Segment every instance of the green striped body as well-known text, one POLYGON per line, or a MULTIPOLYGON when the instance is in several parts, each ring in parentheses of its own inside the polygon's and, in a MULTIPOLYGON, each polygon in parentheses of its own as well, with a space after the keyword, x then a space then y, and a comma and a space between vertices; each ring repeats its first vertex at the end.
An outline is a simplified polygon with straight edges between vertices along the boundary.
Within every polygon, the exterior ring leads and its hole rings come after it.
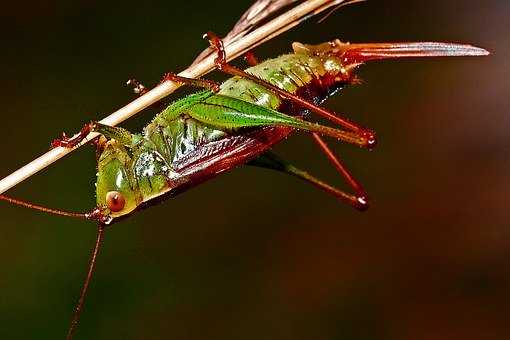
MULTIPOLYGON (((104 205, 104 197, 108 191, 116 190, 117 184, 112 184, 115 178, 128 178, 130 188, 128 195, 130 199, 129 206, 119 215, 123 215, 133 210, 140 204, 161 195, 186 180, 179 171, 178 164, 195 151, 215 142, 228 139, 234 135, 242 135, 246 131, 267 125, 262 118, 258 121, 257 114, 262 108, 277 110, 282 109, 282 101, 277 95, 262 86, 238 77, 233 77, 222 83, 220 92, 201 91, 174 102, 155 117, 151 123, 147 125, 142 134, 135 136, 133 144, 123 147, 118 145, 106 148, 99 160, 98 167, 102 176, 98 175, 97 192, 98 205, 104 205), (251 113, 250 117, 244 117, 242 113, 251 113)), ((246 70, 246 71, 291 93, 295 93, 331 73, 332 66, 337 74, 341 65, 339 60, 327 61, 323 58, 311 56, 307 54, 287 54, 261 63, 246 70)), ((286 120, 289 116, 281 114, 276 119, 286 120)))
MULTIPOLYGON (((207 109, 209 115, 213 115, 215 110, 223 110, 222 105, 229 106, 234 104, 222 96, 240 99, 246 102, 273 109, 278 110, 281 104, 281 99, 277 95, 263 87, 248 80, 237 77, 233 77, 224 82, 219 93, 208 96, 208 91, 201 92, 182 99, 175 102, 157 116, 145 129, 143 134, 146 139, 153 141, 158 150, 170 164, 187 154, 191 149, 199 147, 204 144, 224 137, 235 131, 220 129, 209 124, 200 122, 186 116, 186 110, 207 109)), ((248 69, 246 71, 287 91, 293 93, 309 84, 313 79, 321 76, 326 72, 319 59, 300 54, 287 54, 264 62, 248 69)), ((250 109, 240 107, 239 111, 250 109)))

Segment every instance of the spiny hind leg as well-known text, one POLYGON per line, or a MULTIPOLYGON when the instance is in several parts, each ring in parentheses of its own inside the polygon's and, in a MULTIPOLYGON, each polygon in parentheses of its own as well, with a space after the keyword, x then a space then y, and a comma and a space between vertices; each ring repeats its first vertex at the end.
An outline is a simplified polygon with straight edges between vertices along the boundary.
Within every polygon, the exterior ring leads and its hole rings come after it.
POLYGON ((368 208, 368 203, 365 196, 362 196, 358 194, 350 194, 335 187, 315 177, 306 171, 298 168, 292 164, 283 160, 271 152, 267 152, 246 164, 253 166, 274 170, 294 176, 303 180, 328 193, 345 202, 358 210, 363 211, 368 208))
POLYGON ((232 97, 221 95, 211 95, 187 108, 186 113, 189 116, 204 124, 224 130, 236 130, 244 128, 252 128, 269 126, 282 127, 289 127, 310 133, 317 133, 324 136, 328 136, 349 143, 362 147, 366 147, 366 140, 358 134, 354 132, 342 130, 310 122, 261 106, 232 97))
POLYGON ((73 148, 80 144, 91 132, 96 132, 104 136, 109 139, 114 139, 124 145, 128 146, 132 144, 133 139, 133 135, 127 130, 119 127, 115 127, 99 123, 94 121, 84 125, 80 132, 69 138, 64 132, 61 138, 54 140, 51 144, 52 148, 58 147, 73 148))
POLYGON ((345 118, 340 117, 334 113, 312 103, 300 97, 282 89, 266 81, 233 66, 227 63, 226 59, 226 55, 223 43, 221 39, 217 37, 214 33, 208 32, 203 37, 208 39, 211 46, 215 48, 217 52, 217 56, 215 60, 216 67, 221 71, 234 76, 238 76, 250 80, 267 88, 274 92, 283 98, 288 100, 304 108, 308 109, 340 126, 358 134, 362 138, 366 140, 366 144, 368 148, 373 148, 377 144, 375 133, 345 118))

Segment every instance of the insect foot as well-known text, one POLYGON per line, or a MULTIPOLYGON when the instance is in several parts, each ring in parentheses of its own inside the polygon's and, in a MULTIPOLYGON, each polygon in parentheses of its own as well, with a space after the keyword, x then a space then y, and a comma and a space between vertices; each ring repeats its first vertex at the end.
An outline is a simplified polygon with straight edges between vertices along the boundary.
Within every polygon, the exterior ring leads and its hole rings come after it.
POLYGON ((366 131, 362 131, 361 133, 363 137, 366 141, 366 145, 365 145, 368 150, 372 150, 376 147, 378 142, 377 140, 376 133, 370 130, 364 130, 366 131))
POLYGON ((61 138, 53 140, 51 144, 52 148, 60 147, 69 148, 74 148, 84 140, 89 134, 89 133, 93 131, 96 125, 93 121, 89 123, 84 125, 80 132, 72 137, 68 137, 64 131, 61 138))
POLYGON ((222 71, 226 65, 227 64, 225 48, 224 47, 223 41, 214 33, 210 31, 203 35, 203 39, 208 40, 210 45, 216 52, 215 64, 218 70, 222 71))
POLYGON ((129 79, 126 83, 126 85, 132 87, 134 93, 140 96, 144 95, 147 91, 148 92, 147 88, 140 82, 137 80, 133 78, 131 79, 129 79))
POLYGON ((359 196, 358 198, 357 196, 355 203, 354 202, 354 207, 358 210, 363 212, 368 210, 370 206, 369 200, 367 196, 359 196))

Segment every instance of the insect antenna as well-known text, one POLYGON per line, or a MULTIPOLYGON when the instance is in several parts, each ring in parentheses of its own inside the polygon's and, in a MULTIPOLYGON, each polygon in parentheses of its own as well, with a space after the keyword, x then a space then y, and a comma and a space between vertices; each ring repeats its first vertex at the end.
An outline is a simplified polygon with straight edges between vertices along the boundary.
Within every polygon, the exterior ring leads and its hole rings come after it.
POLYGON ((346 6, 358 3, 364 2, 367 0, 350 0, 352 1, 342 2, 333 8, 326 14, 320 19, 319 18, 318 23, 322 23, 323 22, 335 12, 339 9, 346 6))
POLYGON ((51 214, 56 215, 83 219, 87 220, 96 219, 99 212, 95 210, 91 212, 85 213, 71 212, 58 209, 50 208, 42 206, 26 201, 9 197, 4 195, 0 195, 0 200, 8 202, 18 206, 24 207, 51 214))
POLYGON ((91 255, 88 267, 88 271, 81 290, 79 299, 76 305, 70 325, 67 334, 66 339, 71 340, 73 337, 80 318, 81 313, 83 308, 87 292, 92 278, 95 270, 97 257, 98 255, 104 239, 105 224, 99 223, 97 235, 95 245, 91 255))

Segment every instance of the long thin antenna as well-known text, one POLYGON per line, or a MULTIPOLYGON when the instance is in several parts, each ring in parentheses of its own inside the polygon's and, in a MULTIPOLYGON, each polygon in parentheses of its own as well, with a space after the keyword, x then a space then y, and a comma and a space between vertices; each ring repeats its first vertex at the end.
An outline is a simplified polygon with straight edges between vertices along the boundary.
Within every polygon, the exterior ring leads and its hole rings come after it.
POLYGON ((96 242, 90 258, 87 275, 84 282, 77 305, 76 305, 70 325, 67 334, 66 339, 71 340, 73 337, 80 318, 88 288, 95 270, 97 257, 104 239, 105 224, 99 224, 98 227, 96 242))
MULTIPOLYGON (((265 41, 266 37, 281 33, 313 15, 345 2, 345 0, 308 0, 286 12, 238 40, 226 45, 226 51, 228 60, 234 59, 252 49, 265 41)), ((80 145, 73 149, 58 147, 51 150, 4 178, 0 182, 0 194, 1 194, 55 162, 99 135, 92 132, 80 145)), ((100 121, 102 124, 114 126, 120 123, 153 104, 175 91, 180 85, 170 81, 164 81, 153 89, 100 121)), ((214 54, 180 73, 179 76, 190 78, 198 78, 214 69, 214 54)))
POLYGON ((91 213, 82 213, 70 212, 58 209, 49 208, 31 203, 29 202, 13 198, 2 195, 0 195, 0 200, 2 200, 19 206, 28 208, 55 215, 85 219, 91 219, 91 213))

